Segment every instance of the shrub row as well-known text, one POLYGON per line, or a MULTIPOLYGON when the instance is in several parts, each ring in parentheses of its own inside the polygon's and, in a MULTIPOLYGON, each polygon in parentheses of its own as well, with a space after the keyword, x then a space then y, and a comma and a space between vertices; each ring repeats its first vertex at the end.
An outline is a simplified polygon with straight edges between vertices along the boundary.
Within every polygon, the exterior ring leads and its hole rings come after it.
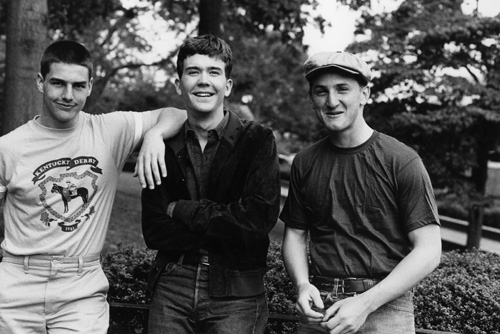
MULTIPOLYGON (((500 334, 500 256, 479 251, 463 252, 452 251, 443 254, 441 263, 437 270, 418 285, 415 289, 415 309, 416 327, 420 328, 469 334, 500 334)), ((108 301, 141 304, 147 304, 145 291, 148 272, 152 262, 154 252, 146 249, 138 249, 120 246, 118 250, 105 256, 104 268, 110 282, 108 301)), ((266 285, 271 314, 297 315, 294 305, 294 289, 285 271, 281 256, 280 245, 272 242, 268 256, 269 271, 266 277, 266 285)), ((126 327, 140 329, 144 321, 144 312, 118 311, 111 315, 116 325, 120 323, 126 327)), ((281 323, 269 322, 268 333, 294 333, 296 326, 296 322, 281 323)), ((124 333, 123 328, 119 333, 124 333)))

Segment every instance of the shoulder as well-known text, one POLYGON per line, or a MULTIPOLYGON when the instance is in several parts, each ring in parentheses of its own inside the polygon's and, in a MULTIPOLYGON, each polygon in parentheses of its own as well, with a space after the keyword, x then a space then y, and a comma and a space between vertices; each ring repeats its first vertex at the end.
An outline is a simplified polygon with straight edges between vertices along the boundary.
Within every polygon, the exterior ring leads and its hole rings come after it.
POLYGON ((246 138, 259 139, 263 140, 270 137, 274 138, 274 135, 272 129, 256 121, 239 118, 235 113, 231 112, 228 126, 226 128, 230 135, 237 134, 238 136, 242 135, 246 138))
POLYGON ((8 133, 2 136, 0 136, 0 146, 2 150, 7 148, 10 147, 14 146, 13 144, 20 145, 18 144, 23 144, 24 140, 29 140, 31 136, 28 135, 30 125, 30 123, 34 121, 30 121, 27 123, 22 125, 8 133))
POLYGON ((306 147, 296 154, 294 161, 297 159, 297 161, 310 161, 312 157, 316 157, 319 155, 323 155, 325 150, 327 150, 329 142, 329 137, 327 136, 312 144, 306 147))
POLYGON ((384 165, 394 171, 398 174, 404 171, 418 174, 425 170, 425 167, 421 158, 417 152, 412 148, 393 137, 380 133, 377 139, 374 143, 374 147, 373 154, 377 156, 380 159, 384 161, 384 165))
POLYGON ((389 154, 397 155, 404 154, 415 157, 419 154, 412 148, 406 144, 391 136, 387 135, 383 133, 378 133, 378 137, 375 141, 379 147, 389 154))
POLYGON ((113 133, 119 134, 124 132, 127 129, 133 130, 136 124, 141 124, 142 120, 141 113, 136 112, 118 111, 114 111, 109 113, 97 114, 91 114, 84 112, 82 112, 84 126, 89 126, 94 129, 98 130, 102 132, 103 131, 108 134, 113 133))

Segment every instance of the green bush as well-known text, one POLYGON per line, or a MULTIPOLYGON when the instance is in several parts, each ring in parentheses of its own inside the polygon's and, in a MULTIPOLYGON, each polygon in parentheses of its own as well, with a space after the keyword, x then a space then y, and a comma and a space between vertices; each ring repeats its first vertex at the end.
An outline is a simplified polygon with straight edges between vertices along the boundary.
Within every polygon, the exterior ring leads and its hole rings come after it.
MULTIPOLYGON (((299 316, 294 306, 295 294, 293 285, 287 274, 282 260, 281 249, 281 245, 277 243, 271 243, 267 258, 267 262, 269 269, 265 277, 265 282, 269 305, 270 314, 299 316)), ((289 333, 293 333, 296 331, 297 323, 293 322, 289 322, 269 321, 267 328, 267 333, 272 334, 289 333)))
MULTIPOLYGON (((500 256, 494 254, 477 251, 462 253, 454 251, 444 253, 439 267, 415 288, 415 319, 417 328, 454 332, 466 334, 500 334, 500 256)), ((107 255, 104 261, 104 268, 110 282, 108 301, 143 304, 147 303, 145 292, 148 272, 152 262, 154 251, 120 246, 117 251, 107 255)), ((280 244, 272 243, 268 255, 269 271, 266 276, 266 286, 271 314, 298 316, 294 304, 294 289, 282 263, 280 244)), ((127 311, 113 310, 111 327, 119 325, 135 329, 129 333, 140 333, 146 320, 146 311, 127 311)), ((270 321, 267 328, 268 334, 294 333, 297 325, 294 321, 286 322, 270 321)), ((126 333, 123 328, 114 333, 126 333)))
MULTIPOLYGON (((117 250, 106 255, 103 261, 103 268, 110 285, 108 295, 108 301, 112 302, 136 304, 144 304, 148 303, 146 292, 148 275, 153 261, 155 252, 146 248, 140 249, 130 246, 124 247, 119 243, 117 250)), ((110 316, 111 320, 109 334, 114 334, 139 333, 143 332, 147 319, 148 313, 142 309, 118 308, 111 308, 111 312, 110 316)))
MULTIPOLYGON (((147 279, 154 257, 155 252, 147 249, 140 249, 129 246, 125 247, 120 244, 116 251, 108 253, 103 262, 103 267, 110 284, 108 296, 108 302, 143 304, 149 303, 146 295, 147 279)), ((268 253, 268 263, 269 271, 266 276, 265 281, 268 296, 270 313, 285 315, 297 315, 293 302, 294 294, 294 289, 286 273, 281 256, 280 244, 272 243, 268 253)), ((123 334, 126 328, 130 328, 130 333, 141 333, 146 323, 147 313, 143 310, 136 310, 112 308, 110 332, 123 334)), ((291 322, 269 321, 268 328, 268 334, 291 333, 295 331, 296 323, 291 322)))
POLYGON ((451 331, 466 334, 500 334, 500 257, 495 254, 477 251, 460 253, 456 251, 444 253, 440 265, 433 273, 419 284, 415 290, 415 309, 416 327, 444 331, 451 331))

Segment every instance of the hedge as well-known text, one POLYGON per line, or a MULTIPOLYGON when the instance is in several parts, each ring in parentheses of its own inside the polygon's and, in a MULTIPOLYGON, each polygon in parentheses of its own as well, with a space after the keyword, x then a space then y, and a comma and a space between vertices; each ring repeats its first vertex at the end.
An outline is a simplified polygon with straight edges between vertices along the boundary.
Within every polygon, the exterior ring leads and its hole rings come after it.
MULTIPOLYGON (((464 252, 452 251, 444 253, 439 267, 428 277, 415 287, 415 319, 417 328, 468 334, 500 334, 500 255, 478 251, 464 252)), ((117 251, 110 253, 105 257, 103 266, 110 283, 108 301, 113 302, 148 304, 145 292, 148 272, 155 254, 151 250, 120 246, 117 251)), ((285 271, 281 256, 280 244, 272 243, 268 255, 269 272, 266 277, 266 287, 271 313, 285 315, 297 315, 294 305, 294 289, 285 271)), ((121 328, 117 332, 125 334, 124 328, 133 328, 130 333, 141 332, 146 312, 138 310, 115 310, 111 313, 112 324, 111 328, 121 328)), ((267 329, 269 334, 294 333, 297 324, 292 321, 283 323, 277 322, 270 322, 267 329)))

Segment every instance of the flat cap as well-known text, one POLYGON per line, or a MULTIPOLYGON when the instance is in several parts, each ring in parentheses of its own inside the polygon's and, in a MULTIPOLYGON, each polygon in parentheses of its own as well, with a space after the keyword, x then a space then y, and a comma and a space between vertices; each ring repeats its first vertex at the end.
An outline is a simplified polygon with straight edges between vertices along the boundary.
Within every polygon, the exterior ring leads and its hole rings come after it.
POLYGON ((320 52, 313 55, 306 60, 304 64, 305 79, 310 80, 311 76, 321 70, 333 67, 359 77, 367 84, 371 81, 371 71, 367 64, 359 57, 351 53, 337 51, 339 52, 320 52))

